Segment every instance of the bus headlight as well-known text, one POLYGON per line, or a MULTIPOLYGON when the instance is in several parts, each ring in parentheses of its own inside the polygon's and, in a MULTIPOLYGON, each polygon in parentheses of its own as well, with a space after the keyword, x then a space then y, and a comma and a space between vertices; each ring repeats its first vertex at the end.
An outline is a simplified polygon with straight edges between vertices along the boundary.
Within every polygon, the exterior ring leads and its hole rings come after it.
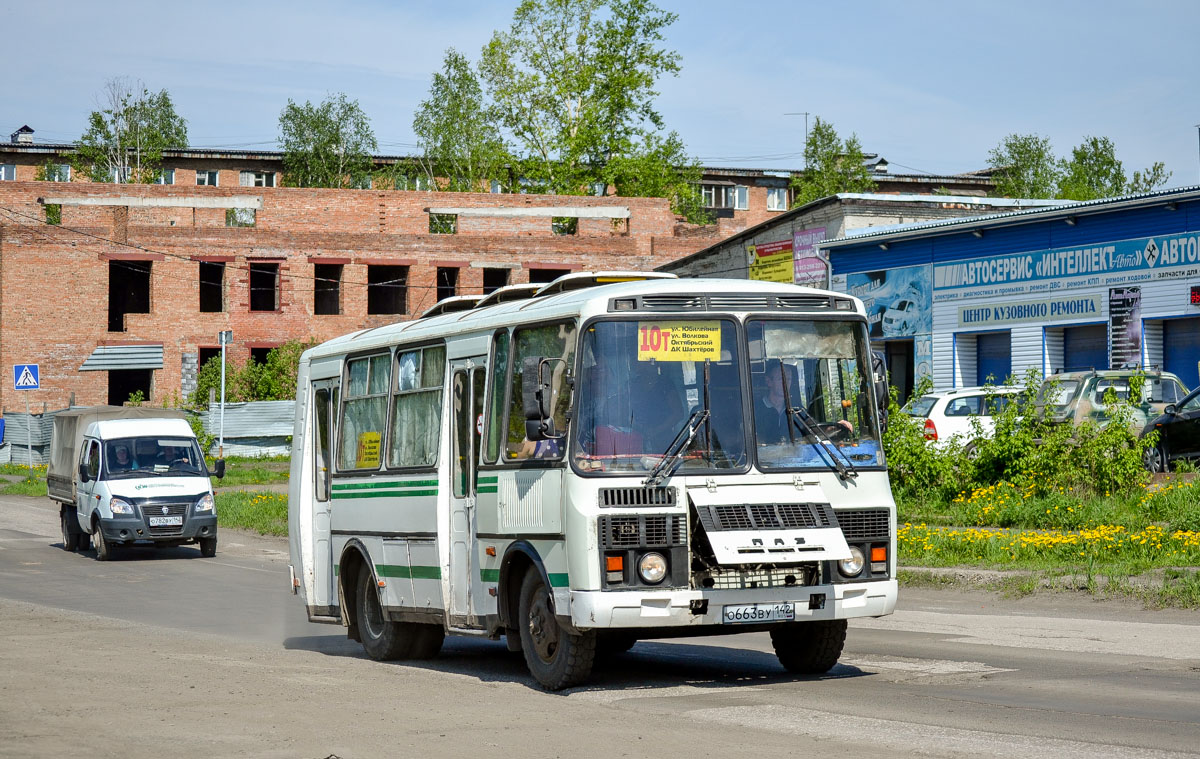
POLYGON ((862 572, 865 562, 865 557, 863 551, 857 546, 850 546, 851 558, 841 560, 837 563, 839 571, 843 576, 850 577, 858 576, 862 572))
POLYGON ((643 555, 639 561, 638 566, 638 572, 642 580, 647 584, 657 584, 663 581, 667 573, 667 563, 664 556, 655 552, 651 552, 643 555))
POLYGON ((214 508, 214 500, 212 494, 205 494, 195 503, 195 512, 200 513, 212 513, 214 508))

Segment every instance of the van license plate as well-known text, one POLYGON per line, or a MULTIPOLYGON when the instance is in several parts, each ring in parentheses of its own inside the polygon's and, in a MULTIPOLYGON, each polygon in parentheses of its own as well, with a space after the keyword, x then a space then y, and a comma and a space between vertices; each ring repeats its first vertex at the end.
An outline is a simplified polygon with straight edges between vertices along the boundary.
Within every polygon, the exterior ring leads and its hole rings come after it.
POLYGON ((148 519, 150 527, 181 526, 183 521, 183 516, 170 516, 156 517, 152 516, 148 519))
POLYGON ((769 622, 795 621, 795 605, 791 602, 784 603, 735 605, 724 606, 722 613, 722 623, 729 624, 762 623, 769 622))

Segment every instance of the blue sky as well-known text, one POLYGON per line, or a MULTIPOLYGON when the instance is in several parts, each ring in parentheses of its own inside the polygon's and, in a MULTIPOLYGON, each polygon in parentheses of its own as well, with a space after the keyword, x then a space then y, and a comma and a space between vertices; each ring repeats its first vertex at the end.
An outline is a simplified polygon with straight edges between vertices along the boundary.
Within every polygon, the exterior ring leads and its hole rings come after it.
MULTIPOLYGON (((895 172, 953 173, 983 168, 990 150, 1006 134, 1035 132, 1049 137, 1060 155, 1092 134, 1111 137, 1128 172, 1161 159, 1173 173, 1169 186, 1200 183, 1200 151, 1196 126, 1200 121, 1200 4, 1194 0, 969 3, 925 0, 898 2, 724 2, 660 0, 661 7, 680 14, 665 43, 682 55, 682 74, 661 82, 658 104, 668 126, 681 134, 691 153, 708 165, 785 168, 800 167, 805 119, 783 113, 807 111, 832 122, 841 133, 857 132, 865 150, 885 156, 895 172)), ((449 46, 474 59, 494 30, 508 26, 515 2, 423 2, 206 0, 202 2, 61 0, 52 4, 9 1, 0 6, 0 61, 6 74, 0 106, 0 134, 29 123, 40 141, 68 141, 78 137, 106 79, 120 74, 142 78, 151 89, 168 88, 196 146, 273 147, 279 112, 289 99, 318 101, 330 92, 344 92, 359 102, 371 119, 382 153, 413 152, 412 115, 449 46)))

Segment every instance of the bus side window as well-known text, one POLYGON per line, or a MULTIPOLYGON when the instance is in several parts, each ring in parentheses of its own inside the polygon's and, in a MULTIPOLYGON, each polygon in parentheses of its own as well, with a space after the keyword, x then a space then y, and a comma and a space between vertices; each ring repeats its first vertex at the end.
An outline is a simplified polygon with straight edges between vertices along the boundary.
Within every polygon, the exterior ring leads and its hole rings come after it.
POLYGON ((318 388, 314 395, 315 439, 313 448, 315 460, 314 467, 316 478, 315 487, 317 500, 323 502, 329 500, 330 437, 329 433, 330 401, 330 392, 328 388, 318 388))
POLYGON ((562 359, 553 363, 551 406, 557 434, 567 432, 567 414, 569 410, 571 395, 565 381, 567 372, 573 370, 576 341, 576 331, 574 323, 561 323, 515 330, 513 337, 513 356, 510 384, 511 388, 508 421, 508 440, 505 457, 509 461, 537 458, 561 459, 564 452, 563 440, 530 441, 525 438, 524 419, 522 404, 522 380, 520 371, 524 358, 534 356, 562 359))
POLYGON ((506 402, 510 337, 508 331, 500 331, 495 334, 493 354, 490 369, 490 396, 488 408, 487 436, 484 457, 485 463, 495 463, 499 457, 502 436, 503 414, 506 402))
POLYGON ((391 358, 388 353, 348 360, 344 386, 341 433, 339 444, 339 470, 378 469, 381 463, 380 453, 385 425, 390 363, 391 358))
POLYGON ((431 467, 437 464, 443 397, 443 385, 445 374, 445 349, 442 345, 400 352, 396 356, 396 382, 392 392, 392 421, 387 464, 388 468, 407 467, 431 467))

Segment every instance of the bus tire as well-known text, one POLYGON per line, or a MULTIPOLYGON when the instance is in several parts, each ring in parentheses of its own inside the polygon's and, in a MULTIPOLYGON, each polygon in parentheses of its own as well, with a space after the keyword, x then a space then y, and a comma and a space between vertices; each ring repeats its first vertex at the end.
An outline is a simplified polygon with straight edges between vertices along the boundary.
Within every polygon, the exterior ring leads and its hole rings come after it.
POLYGON ((775 652, 784 668, 790 673, 813 675, 826 673, 836 665, 842 651, 846 637, 847 621, 843 620, 824 620, 780 625, 771 629, 770 634, 775 652))
POLYGON ((77 552, 79 549, 79 534, 70 523, 71 514, 66 506, 61 506, 61 526, 64 549, 69 552, 77 552))
POLYGON ((372 572, 364 567, 359 573, 359 580, 357 590, 357 625, 361 643, 370 658, 381 661, 412 658, 417 632, 413 624, 393 621, 385 619, 372 572))
POLYGON ((596 652, 596 631, 572 633, 562 628, 555 617, 552 596, 544 580, 536 569, 530 568, 523 579, 519 597, 519 625, 523 653, 528 669, 538 683, 547 690, 554 691, 580 684, 590 675, 596 652))
POLYGON ((444 641, 445 634, 443 629, 440 625, 430 624, 412 624, 414 641, 411 655, 412 659, 432 659, 439 653, 444 641))

